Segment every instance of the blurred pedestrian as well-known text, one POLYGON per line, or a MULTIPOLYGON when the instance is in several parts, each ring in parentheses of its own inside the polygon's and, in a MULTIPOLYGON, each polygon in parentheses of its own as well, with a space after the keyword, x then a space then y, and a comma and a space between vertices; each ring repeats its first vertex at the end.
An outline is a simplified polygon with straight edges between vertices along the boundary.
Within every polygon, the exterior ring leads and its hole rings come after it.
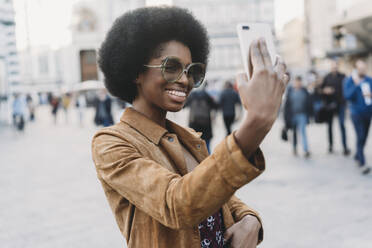
POLYGON ((13 124, 17 131, 24 131, 27 105, 25 98, 19 93, 15 93, 14 95, 14 99, 12 104, 12 108, 13 124))
POLYGON ((279 61, 277 68, 273 68, 265 42, 261 40, 252 42, 250 57, 254 69, 252 79, 248 81, 245 74, 238 75, 239 91, 244 108, 250 111, 237 131, 227 137, 217 146, 212 155, 208 153, 206 144, 194 130, 180 126, 166 118, 168 112, 178 112, 182 109, 192 89, 202 85, 205 75, 205 64, 208 60, 209 43, 206 29, 185 9, 164 6, 142 8, 131 11, 118 18, 108 33, 99 51, 99 64, 105 78, 105 84, 111 94, 131 103, 133 107, 127 107, 118 124, 99 130, 93 139, 92 151, 97 173, 120 228, 127 241, 129 248, 146 247, 175 247, 179 248, 210 247, 224 248, 224 238, 230 242, 231 248, 243 244, 248 248, 256 247, 263 237, 262 226, 257 213, 234 196, 235 191, 248 183, 263 171, 265 164, 262 153, 258 147, 272 126, 276 117, 287 81, 284 62, 279 61), (273 77, 269 72, 273 72, 277 75, 273 77))
POLYGON ((235 108, 237 104, 241 104, 239 96, 239 94, 234 90, 233 85, 230 81, 227 81, 224 86, 224 89, 221 94, 220 98, 219 105, 222 109, 223 117, 224 122, 227 133, 227 135, 231 134, 231 126, 234 122, 236 117, 235 108))
POLYGON ((361 60, 357 60, 353 71, 351 76, 347 78, 344 87, 344 95, 346 99, 350 102, 350 107, 351 117, 354 127, 356 133, 357 141, 356 153, 354 157, 356 160, 363 175, 364 174, 368 174, 370 171, 370 167, 366 165, 364 153, 364 148, 367 141, 372 115, 372 97, 371 93, 372 85, 372 78, 366 75, 367 71, 367 66, 365 62, 361 60))
POLYGON ((30 94, 27 94, 26 99, 29 115, 29 119, 30 121, 34 121, 35 119, 35 104, 33 100, 33 99, 30 94))
POLYGON ((331 64, 331 71, 324 78, 321 87, 321 92, 325 102, 326 106, 329 106, 329 117, 327 118, 328 132, 328 149, 329 153, 333 153, 333 117, 335 114, 338 118, 341 134, 343 149, 343 154, 347 156, 351 153, 347 145, 347 140, 345 128, 345 117, 346 101, 343 95, 343 82, 345 78, 345 74, 339 72, 338 67, 338 62, 332 59, 331 64))
POLYGON ((51 94, 50 97, 50 102, 52 109, 52 113, 54 121, 54 124, 57 124, 58 110, 59 110, 60 102, 60 97, 54 94, 51 94))
POLYGON ((328 111, 325 110, 324 105, 325 107, 324 101, 322 95, 322 90, 321 86, 323 82, 322 78, 319 75, 316 70, 310 70, 309 72, 308 79, 307 77, 308 83, 307 88, 310 95, 311 103, 312 105, 313 115, 315 123, 324 123, 328 121, 329 116, 328 111))
POLYGON ((207 146, 208 152, 210 152, 210 142, 213 136, 212 125, 212 110, 217 110, 218 105, 212 97, 207 93, 206 88, 207 82, 199 89, 192 91, 186 102, 185 107, 190 107, 189 116, 189 127, 193 128, 196 132, 201 132, 202 134, 201 138, 205 141, 207 146))
POLYGON ((85 95, 83 93, 79 93, 75 100, 75 106, 77 110, 78 114, 78 118, 80 126, 82 127, 84 124, 84 117, 86 109, 87 104, 86 101, 85 95))
POLYGON ((65 115, 65 119, 66 123, 68 123, 69 107, 70 109, 71 99, 71 93, 65 93, 64 95, 63 93, 62 100, 62 105, 65 115))
POLYGON ((307 159, 310 155, 306 130, 306 127, 312 114, 312 108, 310 96, 307 90, 303 85, 301 76, 296 76, 292 86, 289 86, 287 90, 286 99, 284 107, 284 112, 285 120, 290 123, 285 125, 292 129, 293 133, 293 151, 294 155, 297 155, 297 130, 301 131, 300 132, 304 154, 307 159))
POLYGON ((94 121, 97 126, 102 125, 105 127, 112 125, 113 125, 113 119, 111 111, 112 107, 112 101, 106 92, 106 90, 100 90, 97 97, 95 101, 95 114, 94 121))

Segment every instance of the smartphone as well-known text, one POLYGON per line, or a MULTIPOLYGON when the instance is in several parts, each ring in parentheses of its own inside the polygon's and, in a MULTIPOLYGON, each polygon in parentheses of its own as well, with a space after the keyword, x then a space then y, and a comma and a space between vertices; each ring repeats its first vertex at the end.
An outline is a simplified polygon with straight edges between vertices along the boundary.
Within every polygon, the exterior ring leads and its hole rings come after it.
POLYGON ((244 68, 249 80, 251 73, 251 66, 248 61, 249 51, 250 46, 253 41, 260 38, 264 38, 265 39, 272 63, 274 64, 276 59, 276 54, 274 42, 274 38, 272 29, 270 25, 265 23, 239 23, 237 26, 237 30, 240 46, 243 63, 244 68))

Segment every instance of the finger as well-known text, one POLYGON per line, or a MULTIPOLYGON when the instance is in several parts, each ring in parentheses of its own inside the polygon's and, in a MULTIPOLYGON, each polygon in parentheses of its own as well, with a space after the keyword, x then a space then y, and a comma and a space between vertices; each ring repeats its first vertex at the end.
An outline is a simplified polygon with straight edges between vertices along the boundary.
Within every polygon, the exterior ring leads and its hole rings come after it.
POLYGON ((246 73, 238 73, 236 76, 236 81, 238 85, 239 88, 239 85, 242 85, 248 82, 248 79, 246 73))
POLYGON ((258 233, 255 235, 246 235, 242 241, 241 240, 239 248, 240 247, 249 248, 253 248, 257 247, 258 241, 258 233))
POLYGON ((273 66, 271 59, 267 46, 265 39, 261 38, 259 41, 259 45, 263 60, 265 67, 270 68, 272 68, 272 64, 273 66))
POLYGON ((274 68, 276 68, 279 61, 280 56, 278 55, 276 55, 275 58, 274 68))
POLYGON ((253 72, 257 70, 258 71, 264 69, 265 66, 263 61, 261 52, 259 46, 259 42, 256 40, 254 40, 251 45, 250 48, 250 54, 253 70, 253 72))
POLYGON ((277 55, 277 60, 275 61, 277 61, 275 69, 275 72, 276 70, 278 74, 278 78, 282 78, 283 76, 286 72, 286 65, 282 58, 281 57, 277 55))
POLYGON ((231 228, 229 228, 225 231, 224 235, 224 239, 227 241, 231 239, 233 235, 234 230, 233 230, 232 226, 231 228))
POLYGON ((251 53, 252 47, 251 45, 249 49, 248 60, 248 68, 249 78, 252 78, 253 71, 252 56, 250 55, 251 53))

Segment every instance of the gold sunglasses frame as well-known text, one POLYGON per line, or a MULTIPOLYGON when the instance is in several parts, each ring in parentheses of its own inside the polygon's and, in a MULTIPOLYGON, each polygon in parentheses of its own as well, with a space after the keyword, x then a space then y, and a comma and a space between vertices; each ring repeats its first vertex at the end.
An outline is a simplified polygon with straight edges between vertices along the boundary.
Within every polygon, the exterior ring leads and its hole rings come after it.
POLYGON ((193 88, 197 88, 201 86, 203 84, 205 77, 205 64, 196 62, 197 63, 192 63, 186 66, 183 65, 179 60, 179 58, 172 56, 167 56, 162 62, 160 65, 144 65, 145 67, 152 68, 161 68, 162 75, 164 79, 165 80, 170 83, 173 83, 177 81, 182 77, 183 73, 187 76, 190 68, 195 65, 201 65, 204 70, 204 75, 202 79, 199 84, 194 84, 193 88), (177 78, 173 80, 167 80, 165 76, 165 66, 167 62, 170 59, 176 59, 182 66, 183 67, 177 78))

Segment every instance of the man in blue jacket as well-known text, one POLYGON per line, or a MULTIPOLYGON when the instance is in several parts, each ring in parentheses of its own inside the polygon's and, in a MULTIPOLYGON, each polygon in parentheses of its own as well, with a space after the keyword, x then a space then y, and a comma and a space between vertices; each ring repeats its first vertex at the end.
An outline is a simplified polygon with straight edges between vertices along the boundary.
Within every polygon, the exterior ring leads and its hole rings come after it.
POLYGON ((357 146, 355 158, 357 160, 361 170, 362 174, 368 174, 371 168, 365 165, 364 147, 366 143, 371 120, 372 112, 372 97, 371 93, 372 87, 372 78, 366 75, 367 67, 364 61, 358 60, 355 65, 355 69, 350 77, 346 79, 344 86, 344 94, 345 98, 350 102, 350 106, 351 118, 356 132, 357 140, 357 146))

